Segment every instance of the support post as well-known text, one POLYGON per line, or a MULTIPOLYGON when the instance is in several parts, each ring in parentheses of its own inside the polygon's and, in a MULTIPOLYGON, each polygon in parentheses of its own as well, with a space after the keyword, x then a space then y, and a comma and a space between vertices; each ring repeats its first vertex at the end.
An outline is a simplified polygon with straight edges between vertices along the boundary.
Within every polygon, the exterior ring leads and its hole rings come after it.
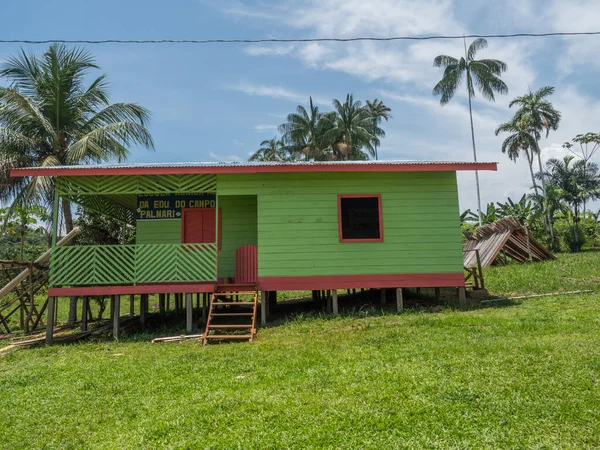
POLYGON ((170 310, 170 295, 172 294, 168 293, 166 295, 166 309, 167 311, 170 310))
POLYGON ((186 296, 186 330, 189 334, 190 333, 192 332, 193 324, 193 298, 191 293, 187 293, 186 296))
POLYGON ((332 299, 332 309, 333 315, 338 315, 338 295, 337 290, 333 290, 331 291, 332 299))
POLYGON ((441 296, 441 289, 438 287, 436 287, 435 290, 435 296, 436 300, 440 300, 441 296))
POLYGON ((458 289, 459 307, 463 310, 467 309, 466 289, 465 287, 459 287, 458 289))
POLYGON ((146 327, 146 321, 148 306, 148 294, 142 294, 140 297, 140 325, 142 329, 146 327))
POLYGON ((261 291, 261 325, 265 326, 267 321, 268 311, 267 312, 268 304, 267 291, 261 291))
POLYGON ((46 332, 45 341, 47 345, 51 345, 53 342, 53 334, 55 321, 54 316, 55 312, 56 298, 54 297, 48 297, 48 312, 47 317, 46 332))
POLYGON ((330 290, 326 290, 328 291, 325 291, 326 299, 326 303, 327 313, 331 314, 333 312, 332 303, 331 291, 330 290))
POLYGON ((89 297, 87 296, 83 296, 82 299, 82 306, 81 327, 81 331, 87 331, 88 325, 88 319, 89 301, 89 297))
POLYGON ((121 296, 119 295, 114 295, 113 298, 114 307, 113 328, 113 338, 118 339, 120 330, 120 300, 121 296))
POLYGON ((403 292, 402 288, 397 288, 396 291, 396 298, 397 310, 398 312, 402 312, 404 308, 403 305, 403 292))
POLYGON ((206 323, 207 319, 208 310, 209 294, 207 293, 202 293, 202 319, 203 323, 206 323))
POLYGON ((165 319, 166 314, 165 309, 165 294, 159 294, 159 312, 161 320, 164 321, 165 319))
POLYGON ((135 314, 135 297, 133 294, 129 296, 130 311, 129 315, 132 316, 136 315, 135 314))
POLYGON ((175 295, 174 293, 175 299, 174 298, 176 314, 178 316, 180 315, 181 305, 181 294, 177 293, 175 295))
POLYGON ((382 305, 385 305, 386 303, 386 290, 385 288, 381 288, 380 293, 380 300, 382 305))

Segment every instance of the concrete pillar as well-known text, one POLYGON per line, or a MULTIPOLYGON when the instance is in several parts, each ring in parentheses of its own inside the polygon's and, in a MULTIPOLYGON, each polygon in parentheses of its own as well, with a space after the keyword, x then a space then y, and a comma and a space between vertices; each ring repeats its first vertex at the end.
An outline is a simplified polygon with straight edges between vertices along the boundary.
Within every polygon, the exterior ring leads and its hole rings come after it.
POLYGON ((398 312, 402 312, 404 308, 403 307, 403 293, 402 288, 397 288, 396 291, 396 296, 397 310, 398 312))
POLYGON ((459 287, 458 289, 459 307, 463 310, 467 309, 466 289, 465 287, 459 287))
POLYGON ((333 315, 338 315, 338 295, 337 290, 333 290, 331 291, 332 299, 332 311, 333 315))
POLYGON ((193 298, 191 293, 187 293, 186 295, 185 293, 186 299, 186 331, 191 334, 193 327, 193 298))
POLYGON ((265 291, 261 291, 261 325, 266 325, 268 314, 268 303, 267 292, 265 291))

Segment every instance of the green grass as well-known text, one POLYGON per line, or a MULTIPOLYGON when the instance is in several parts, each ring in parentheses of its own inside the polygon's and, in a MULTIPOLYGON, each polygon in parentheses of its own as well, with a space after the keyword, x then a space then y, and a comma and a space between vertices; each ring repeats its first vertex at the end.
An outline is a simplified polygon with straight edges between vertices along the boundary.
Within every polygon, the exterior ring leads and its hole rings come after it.
MULTIPOLYGON (((272 448, 562 448, 600 448, 600 308, 597 294, 587 295, 543 297, 516 302, 505 302, 464 312, 449 308, 438 314, 415 309, 400 314, 368 308, 335 318, 314 314, 299 314, 260 330, 257 342, 203 347, 194 342, 154 345, 147 342, 149 335, 137 335, 118 342, 101 341, 18 350, 0 359, 0 448, 14 449, 155 448, 267 449, 272 448)), ((600 252, 564 256, 555 262, 489 269, 486 280, 492 293, 502 295, 599 288, 595 278, 600 262, 600 252)))

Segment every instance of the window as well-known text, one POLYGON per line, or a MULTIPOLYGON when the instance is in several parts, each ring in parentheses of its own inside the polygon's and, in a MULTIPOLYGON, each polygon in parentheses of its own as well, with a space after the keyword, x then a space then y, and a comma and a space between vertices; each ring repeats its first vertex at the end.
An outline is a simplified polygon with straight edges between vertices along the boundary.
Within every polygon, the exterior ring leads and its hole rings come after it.
POLYGON ((383 242, 383 231, 381 205, 381 196, 369 194, 367 195, 342 195, 338 196, 338 221, 340 242, 383 242))

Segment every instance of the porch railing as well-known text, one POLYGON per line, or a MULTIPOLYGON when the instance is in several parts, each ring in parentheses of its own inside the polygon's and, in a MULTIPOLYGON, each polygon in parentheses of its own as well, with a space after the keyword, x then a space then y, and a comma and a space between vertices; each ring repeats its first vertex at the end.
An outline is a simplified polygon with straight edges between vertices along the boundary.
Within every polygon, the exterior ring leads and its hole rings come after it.
POLYGON ((117 285, 147 283, 216 281, 217 253, 216 244, 208 243, 186 244, 109 245, 103 246, 78 246, 56 247, 52 250, 50 270, 50 287, 69 286, 117 285))

